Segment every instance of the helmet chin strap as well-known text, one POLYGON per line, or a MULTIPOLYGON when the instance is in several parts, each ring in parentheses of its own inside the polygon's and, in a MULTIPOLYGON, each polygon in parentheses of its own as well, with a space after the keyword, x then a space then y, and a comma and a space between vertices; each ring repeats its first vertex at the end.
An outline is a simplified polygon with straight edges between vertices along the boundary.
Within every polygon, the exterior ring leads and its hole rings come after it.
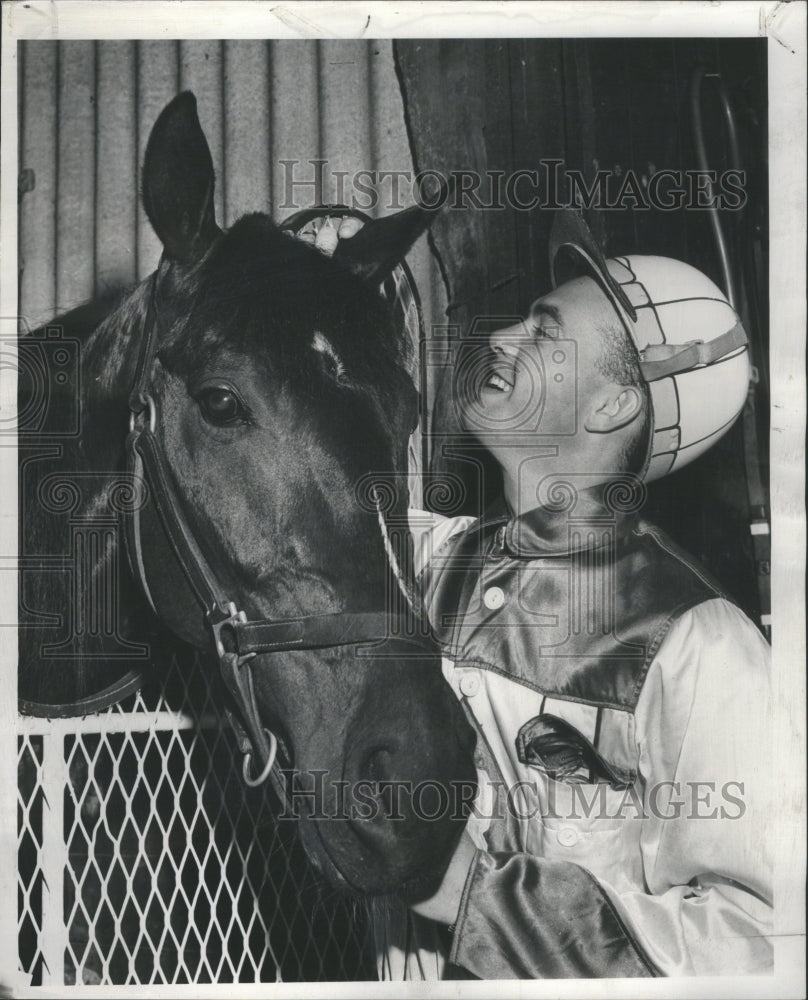
POLYGON ((660 344, 650 345, 641 352, 640 368, 644 378, 649 382, 685 372, 697 367, 712 364, 740 348, 748 344, 747 334, 740 323, 736 323, 731 329, 710 341, 693 340, 683 344, 660 344))
POLYGON ((580 213, 567 209, 556 213, 549 244, 554 289, 576 277, 585 276, 596 282, 616 312, 636 353, 641 375, 650 392, 653 429, 642 477, 650 482, 687 465, 711 446, 736 421, 748 397, 749 373, 749 341, 735 308, 718 286, 697 268, 678 260, 662 256, 629 254, 606 260, 580 213), (574 266, 569 270, 564 265, 571 260, 574 266))

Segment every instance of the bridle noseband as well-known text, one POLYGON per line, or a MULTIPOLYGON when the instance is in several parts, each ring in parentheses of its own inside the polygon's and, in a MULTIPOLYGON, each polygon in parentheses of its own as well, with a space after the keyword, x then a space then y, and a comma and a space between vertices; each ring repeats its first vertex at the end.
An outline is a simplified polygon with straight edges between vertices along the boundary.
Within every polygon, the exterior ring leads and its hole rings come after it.
MULTIPOLYGON (((376 506, 390 568, 409 603, 409 608, 421 627, 412 630, 410 620, 391 611, 322 614, 281 620, 264 619, 252 620, 230 599, 202 551, 182 511, 165 452, 157 433, 157 405, 149 389, 157 350, 159 325, 156 298, 158 275, 154 273, 132 391, 129 397, 129 431, 126 441, 127 469, 134 483, 144 482, 172 552, 203 614, 217 654, 221 674, 236 709, 229 714, 244 759, 243 774, 248 785, 260 785, 275 769, 277 738, 262 724, 256 703, 253 674, 250 665, 255 656, 294 650, 324 649, 386 641, 391 637, 433 653, 437 648, 430 632, 422 630, 427 618, 413 607, 410 589, 406 586, 396 565, 381 509, 376 506), (250 773, 250 761, 256 759, 260 771, 254 778, 250 773)), ((130 567, 155 615, 160 616, 148 582, 142 547, 141 504, 134 503, 124 517, 125 541, 130 567)))

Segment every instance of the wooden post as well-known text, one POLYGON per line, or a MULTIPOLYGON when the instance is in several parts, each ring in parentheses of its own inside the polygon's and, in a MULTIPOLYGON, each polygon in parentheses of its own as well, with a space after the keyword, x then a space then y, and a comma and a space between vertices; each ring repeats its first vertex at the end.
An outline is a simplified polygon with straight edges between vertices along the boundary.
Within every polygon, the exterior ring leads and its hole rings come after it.
POLYGON ((45 798, 43 805, 43 837, 41 861, 43 874, 42 923, 41 950, 44 958, 43 985, 64 986, 64 962, 67 937, 64 915, 64 879, 68 856, 64 825, 64 793, 68 777, 64 754, 64 734, 49 732, 42 736, 43 747, 42 786, 45 798))

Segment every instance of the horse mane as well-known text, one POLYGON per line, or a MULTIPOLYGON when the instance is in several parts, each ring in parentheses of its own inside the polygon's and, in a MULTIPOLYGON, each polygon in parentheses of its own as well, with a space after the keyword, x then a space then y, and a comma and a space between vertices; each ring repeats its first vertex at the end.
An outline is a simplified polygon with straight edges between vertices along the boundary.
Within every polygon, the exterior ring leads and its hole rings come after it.
POLYGON ((85 693, 97 692, 133 666, 143 670, 148 661, 133 647, 127 656, 125 642, 129 636, 152 643, 154 634, 164 635, 129 578, 119 542, 99 528, 96 560, 82 570, 98 581, 108 580, 117 604, 119 634, 109 637, 72 634, 72 570, 62 574, 47 570, 53 558, 71 559, 70 521, 74 513, 84 519, 90 533, 94 519, 110 518, 110 487, 123 474, 128 395, 151 285, 149 279, 129 292, 112 291, 62 315, 46 325, 46 330, 59 329, 62 340, 78 340, 80 378, 66 387, 53 380, 48 395, 48 427, 58 428, 76 406, 75 392, 80 384, 80 435, 51 437, 49 430, 19 439, 20 493, 20 696, 30 701, 66 704, 85 693), (42 613, 63 616, 62 630, 42 625, 42 613), (75 506, 62 510, 58 499, 75 494, 75 506), (64 644, 62 655, 52 647, 64 644))
POLYGON ((153 279, 149 277, 118 299, 116 308, 103 318, 88 334, 82 352, 82 363, 85 389, 90 397, 97 396, 119 397, 125 404, 130 388, 129 383, 133 377, 137 354, 144 329, 153 279))

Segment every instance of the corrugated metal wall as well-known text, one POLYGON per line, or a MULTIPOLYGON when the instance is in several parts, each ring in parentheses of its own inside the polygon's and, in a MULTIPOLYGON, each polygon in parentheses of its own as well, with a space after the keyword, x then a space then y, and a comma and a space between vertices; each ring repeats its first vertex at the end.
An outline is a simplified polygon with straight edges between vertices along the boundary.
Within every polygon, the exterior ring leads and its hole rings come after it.
MULTIPOLYGON (((217 175, 216 204, 218 221, 227 226, 246 211, 271 211, 278 222, 293 210, 271 209, 284 202, 287 173, 280 160, 299 160, 298 177, 313 177, 309 159, 327 160, 324 201, 336 201, 335 173, 413 169, 390 41, 37 41, 20 44, 20 168, 34 170, 35 188, 23 196, 20 212, 21 313, 32 327, 108 289, 129 285, 154 270, 161 250, 137 198, 140 166, 151 126, 165 103, 183 88, 195 91, 200 117, 209 141, 217 175)), ((443 287, 424 238, 409 258, 428 321, 442 322, 446 302, 443 287)), ((302 208, 315 204, 313 187, 297 185, 294 198, 302 208)), ((383 200, 373 214, 388 213, 383 200)))

